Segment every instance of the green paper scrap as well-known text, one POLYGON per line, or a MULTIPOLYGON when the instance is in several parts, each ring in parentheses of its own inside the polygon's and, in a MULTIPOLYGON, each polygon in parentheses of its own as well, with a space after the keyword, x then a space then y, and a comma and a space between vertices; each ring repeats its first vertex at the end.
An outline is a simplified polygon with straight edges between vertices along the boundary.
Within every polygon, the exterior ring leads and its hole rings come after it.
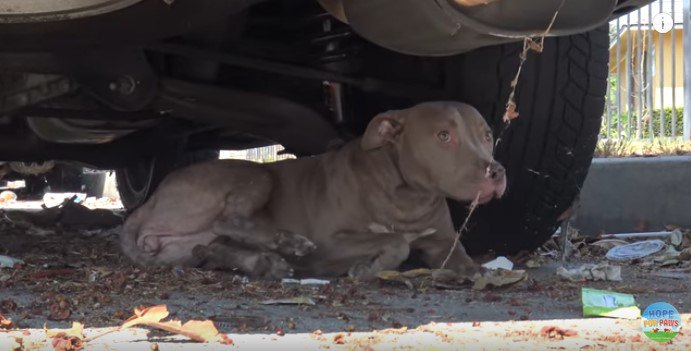
POLYGON ((582 294, 583 313, 584 317, 606 317, 632 319, 637 319, 641 317, 641 312, 637 305, 633 295, 608 291, 586 288, 582 288, 581 292, 582 294))

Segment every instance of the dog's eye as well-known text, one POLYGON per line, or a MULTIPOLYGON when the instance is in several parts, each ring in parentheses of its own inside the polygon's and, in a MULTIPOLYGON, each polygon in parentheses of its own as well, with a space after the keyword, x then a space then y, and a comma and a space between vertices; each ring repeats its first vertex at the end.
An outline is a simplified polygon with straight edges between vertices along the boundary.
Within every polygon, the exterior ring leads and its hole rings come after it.
POLYGON ((450 133, 447 131, 440 131, 437 136, 441 142, 446 143, 450 142, 451 138, 450 133))

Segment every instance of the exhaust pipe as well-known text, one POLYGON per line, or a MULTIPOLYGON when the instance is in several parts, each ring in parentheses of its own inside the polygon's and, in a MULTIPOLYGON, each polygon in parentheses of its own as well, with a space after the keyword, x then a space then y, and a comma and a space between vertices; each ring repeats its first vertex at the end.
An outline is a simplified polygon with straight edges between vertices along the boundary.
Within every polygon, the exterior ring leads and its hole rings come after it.
POLYGON ((550 0, 349 0, 319 0, 323 7, 335 17, 350 24, 355 32, 374 43, 397 52, 421 56, 445 56, 463 53, 480 47, 520 40, 524 37, 542 35, 549 25, 556 11, 560 11, 550 31, 549 36, 562 36, 584 32, 595 28, 607 22, 616 6, 617 0, 582 0, 572 1, 550 0))

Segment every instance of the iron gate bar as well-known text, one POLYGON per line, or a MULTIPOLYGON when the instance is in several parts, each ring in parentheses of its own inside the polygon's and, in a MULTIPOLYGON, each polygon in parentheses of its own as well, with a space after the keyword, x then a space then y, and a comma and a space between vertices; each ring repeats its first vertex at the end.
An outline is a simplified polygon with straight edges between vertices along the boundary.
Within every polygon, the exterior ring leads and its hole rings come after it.
POLYGON ((616 31, 617 39, 615 43, 616 57, 616 81, 617 87, 616 102, 617 108, 616 108, 617 130, 617 138, 621 137, 621 126, 622 122, 621 103, 621 84, 620 55, 620 33, 621 29, 620 24, 620 20, 621 19, 617 18, 616 23, 616 31))
POLYGON ((647 61, 646 65, 647 69, 647 74, 648 78, 646 82, 646 86, 648 98, 648 119, 649 137, 651 140, 654 139, 654 122, 653 113, 654 109, 653 102, 654 104, 653 95, 653 77, 652 70, 654 63, 654 57, 653 52, 654 45, 652 31, 653 33, 652 20, 652 4, 648 4, 648 40, 649 50, 647 50, 647 61))
MULTIPOLYGON (((660 137, 665 137, 665 124, 664 101, 664 33, 659 32, 658 38, 659 54, 659 77, 660 75, 659 83, 660 116, 660 137)), ((663 1, 659 1, 659 13, 663 13, 664 9, 663 6, 663 1)), ((652 23, 652 17, 650 20, 652 23)))
POLYGON ((684 0, 683 5, 683 39, 684 61, 684 110, 683 108, 684 128, 683 135, 685 141, 691 141, 691 0, 684 0))
POLYGON ((676 30, 676 21, 675 4, 676 0, 671 0, 671 14, 673 18, 672 24, 671 37, 671 81, 672 93, 671 97, 672 101, 672 106, 671 117, 672 119, 671 130, 672 138, 677 136, 676 124, 677 120, 676 109, 676 44, 675 34, 676 30))
POLYGON ((631 65, 632 61, 632 49, 633 37, 632 39, 633 32, 633 28, 631 24, 631 12, 627 16, 627 30, 626 53, 625 65, 626 83, 626 100, 627 108, 626 112, 627 116, 627 137, 631 136, 633 131, 632 122, 633 112, 632 114, 633 109, 632 102, 633 94, 632 69, 631 65))
POLYGON ((636 35, 637 43, 637 50, 636 59, 638 71, 638 82, 636 91, 637 115, 636 121, 637 125, 636 135, 637 139, 642 137, 642 127, 643 105, 643 84, 642 53, 642 39, 643 35, 641 23, 641 10, 640 7, 637 11, 637 21, 638 19, 636 35))

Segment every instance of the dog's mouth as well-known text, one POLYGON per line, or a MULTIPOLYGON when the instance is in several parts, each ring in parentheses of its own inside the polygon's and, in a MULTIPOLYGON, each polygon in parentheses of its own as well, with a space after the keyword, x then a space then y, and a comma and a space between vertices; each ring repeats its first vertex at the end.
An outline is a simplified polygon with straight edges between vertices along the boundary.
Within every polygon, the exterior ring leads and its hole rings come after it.
POLYGON ((489 202, 495 198, 500 198, 504 195, 506 188, 506 180, 503 176, 502 179, 498 180, 486 179, 480 184, 479 191, 480 194, 478 200, 479 204, 484 204, 489 202))

